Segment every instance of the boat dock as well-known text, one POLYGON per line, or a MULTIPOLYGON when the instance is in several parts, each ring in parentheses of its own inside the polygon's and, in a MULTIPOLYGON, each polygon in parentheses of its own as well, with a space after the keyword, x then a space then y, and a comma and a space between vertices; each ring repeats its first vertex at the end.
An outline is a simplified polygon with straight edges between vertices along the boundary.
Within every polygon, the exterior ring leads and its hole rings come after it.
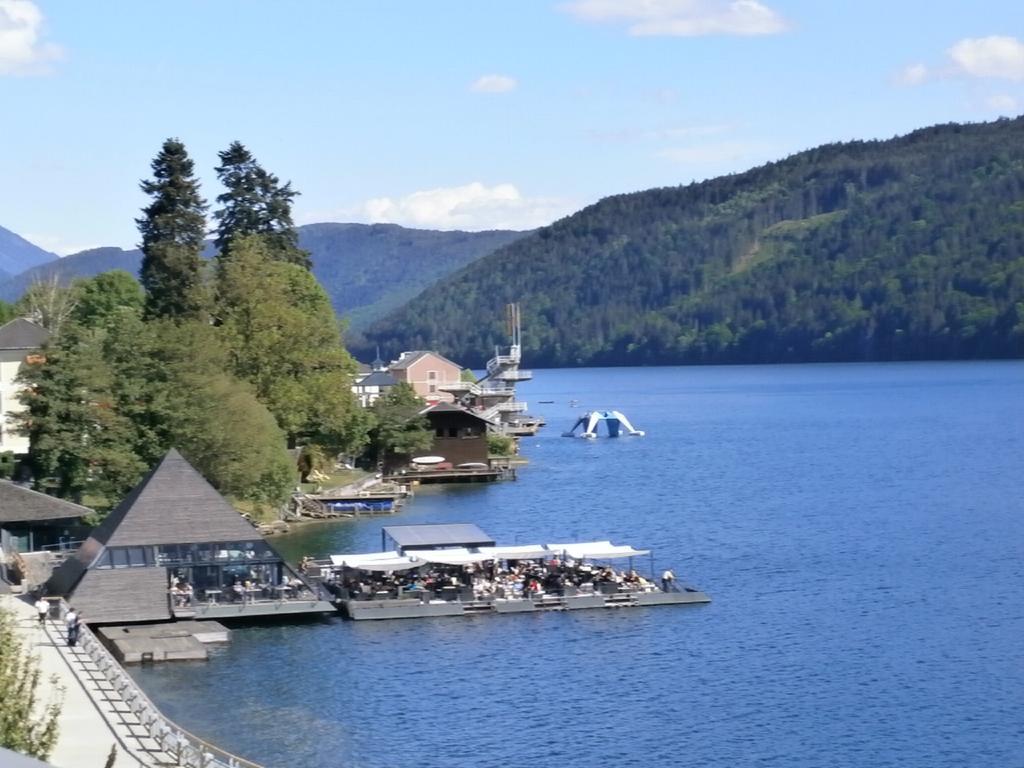
POLYGON ((427 468, 403 470, 398 474, 385 478, 392 482, 414 485, 448 483, 475 483, 494 482, 500 480, 516 480, 516 469, 511 466, 499 466, 495 465, 484 467, 456 467, 449 469, 431 469, 427 468))
POLYGON ((710 603, 707 593, 678 584, 669 570, 659 579, 642 577, 633 567, 634 559, 650 555, 650 551, 604 541, 564 544, 497 546, 478 526, 467 524, 389 526, 382 529, 382 552, 334 556, 315 564, 316 574, 348 618, 362 620, 479 615, 710 603), (602 563, 617 560, 629 560, 629 569, 618 570, 602 563), (389 540, 394 549, 386 550, 389 540))

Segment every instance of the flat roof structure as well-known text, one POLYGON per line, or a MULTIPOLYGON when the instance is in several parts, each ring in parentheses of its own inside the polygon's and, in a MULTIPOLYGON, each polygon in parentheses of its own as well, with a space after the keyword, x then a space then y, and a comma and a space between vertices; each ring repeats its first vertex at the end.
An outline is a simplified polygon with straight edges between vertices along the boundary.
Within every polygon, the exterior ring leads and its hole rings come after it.
POLYGON ((399 553, 410 551, 451 547, 493 547, 496 541, 474 524, 456 523, 454 524, 434 524, 390 526, 382 528, 382 550, 387 549, 386 544, 387 539, 391 539, 399 553))

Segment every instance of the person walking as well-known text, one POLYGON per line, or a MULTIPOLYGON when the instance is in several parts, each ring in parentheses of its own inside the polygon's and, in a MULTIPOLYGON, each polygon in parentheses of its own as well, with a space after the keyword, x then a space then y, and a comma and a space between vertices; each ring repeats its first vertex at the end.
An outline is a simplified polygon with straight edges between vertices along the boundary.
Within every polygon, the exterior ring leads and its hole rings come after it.
POLYGON ((50 609, 50 603, 41 596, 34 605, 38 615, 38 622, 41 627, 44 624, 50 609))
POLYGON ((80 615, 71 607, 65 617, 67 637, 67 643, 68 647, 75 647, 80 633, 80 615))
POLYGON ((661 579, 662 591, 666 593, 670 591, 675 580, 675 576, 671 569, 666 569, 663 573, 661 579))

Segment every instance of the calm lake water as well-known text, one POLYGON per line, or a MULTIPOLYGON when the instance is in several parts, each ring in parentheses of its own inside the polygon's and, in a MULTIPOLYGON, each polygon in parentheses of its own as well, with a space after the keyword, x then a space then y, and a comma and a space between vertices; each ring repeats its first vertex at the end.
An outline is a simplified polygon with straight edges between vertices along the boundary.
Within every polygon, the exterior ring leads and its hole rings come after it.
POLYGON ((657 570, 672 565, 679 578, 710 593, 711 605, 536 615, 355 623, 334 618, 302 624, 242 628, 209 662, 158 666, 133 672, 164 711, 192 731, 268 766, 411 768, 497 766, 711 766, 1024 767, 1024 363, 981 363, 558 370, 541 370, 522 393, 549 426, 521 446, 531 463, 514 483, 421 491, 399 517, 311 526, 275 542, 290 557, 379 549, 382 523, 475 522, 501 543, 604 539, 655 549, 657 570), (618 408, 648 436, 590 441, 559 437, 586 408, 618 408))

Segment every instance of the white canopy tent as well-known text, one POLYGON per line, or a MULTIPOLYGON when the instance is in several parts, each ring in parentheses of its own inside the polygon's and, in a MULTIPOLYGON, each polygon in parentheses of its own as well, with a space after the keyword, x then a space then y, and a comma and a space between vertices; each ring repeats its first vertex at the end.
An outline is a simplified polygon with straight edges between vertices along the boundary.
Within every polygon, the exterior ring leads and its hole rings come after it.
POLYGON ((330 559, 334 567, 346 566, 352 568, 369 571, 381 571, 388 572, 413 569, 421 566, 426 563, 416 558, 403 556, 394 551, 388 552, 361 554, 331 555, 330 559))
POLYGON ((567 556, 577 560, 586 559, 613 559, 633 557, 649 554, 650 550, 639 550, 627 545, 614 545, 609 541, 595 541, 597 542, 548 544, 547 547, 553 555, 562 556, 562 552, 567 556))
POLYGON ((480 554, 486 555, 486 559, 493 560, 526 560, 546 558, 558 553, 551 552, 543 545, 534 545, 521 545, 497 547, 479 547, 480 554))

